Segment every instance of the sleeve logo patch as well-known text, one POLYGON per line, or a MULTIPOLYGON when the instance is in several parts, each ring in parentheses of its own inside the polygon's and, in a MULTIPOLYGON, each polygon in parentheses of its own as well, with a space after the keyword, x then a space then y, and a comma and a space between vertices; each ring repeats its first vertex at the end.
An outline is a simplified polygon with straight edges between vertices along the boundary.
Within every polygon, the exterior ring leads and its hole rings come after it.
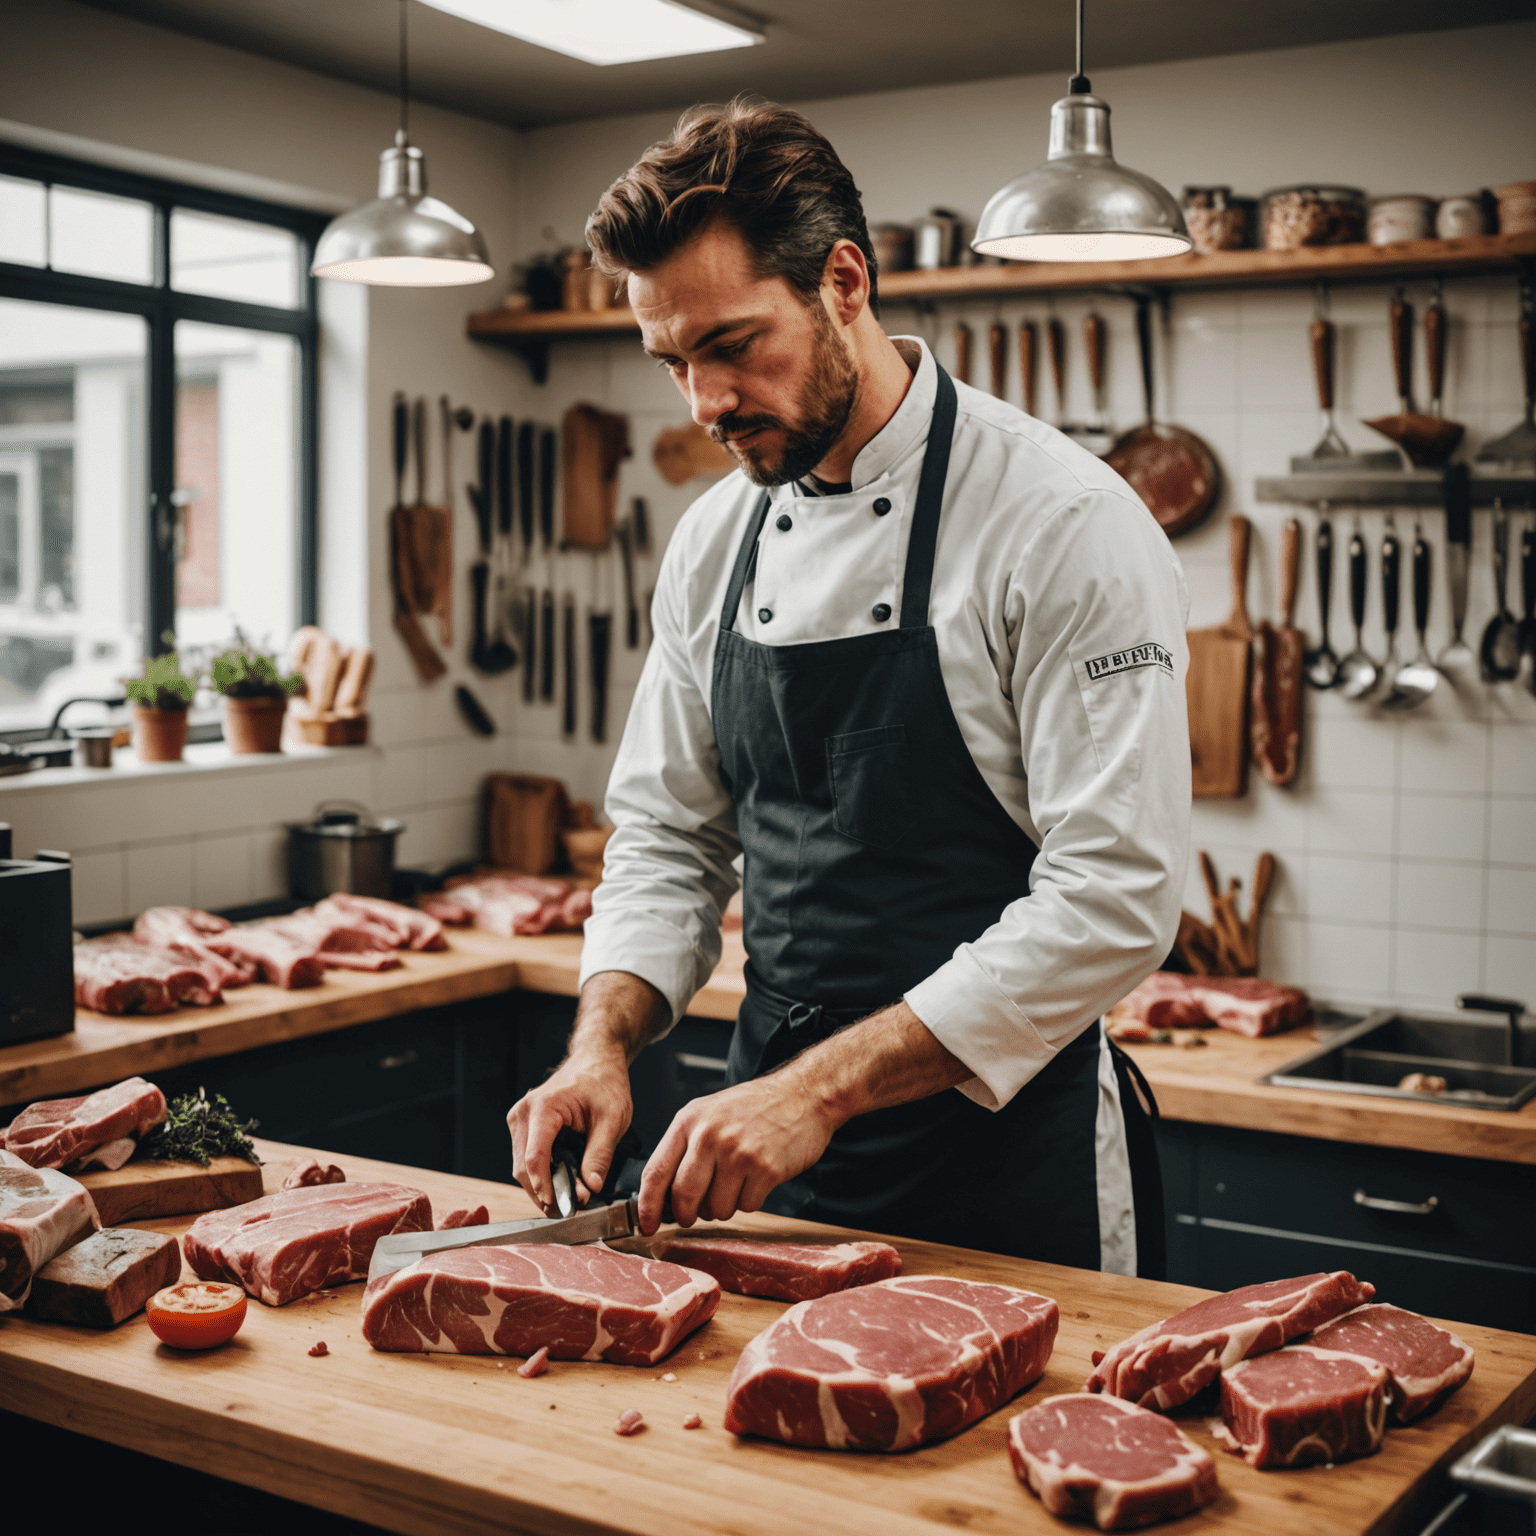
POLYGON ((1173 657, 1165 648, 1153 642, 1145 642, 1085 662, 1088 680, 1095 681, 1107 676, 1149 666, 1161 668, 1170 676, 1174 675, 1173 657))

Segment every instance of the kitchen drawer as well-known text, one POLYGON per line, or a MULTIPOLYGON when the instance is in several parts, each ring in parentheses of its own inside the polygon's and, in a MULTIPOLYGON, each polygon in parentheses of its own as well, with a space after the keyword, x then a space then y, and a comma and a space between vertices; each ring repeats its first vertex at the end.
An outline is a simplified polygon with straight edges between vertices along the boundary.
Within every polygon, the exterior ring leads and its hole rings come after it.
POLYGON ((1197 1215, 1346 1240, 1536 1268, 1536 1224, 1528 1218, 1536 1202, 1536 1167, 1215 1127, 1200 1128, 1197 1215), (1370 1198, 1420 1206, 1434 1198, 1435 1208, 1425 1213, 1383 1211, 1356 1204, 1356 1190, 1370 1198))
POLYGON ((1196 1284, 1218 1291, 1285 1277, 1344 1268, 1375 1285, 1377 1298, 1429 1316, 1528 1333, 1536 1330, 1536 1273, 1402 1249, 1387 1251, 1322 1239, 1312 1234, 1216 1225, 1207 1217, 1196 1229, 1199 1252, 1196 1284))
POLYGON ((1159 1119, 1154 1126, 1163 1186, 1167 1253, 1166 1277, 1171 1283, 1198 1285, 1198 1241, 1195 1223, 1198 1203, 1199 1125, 1159 1119))

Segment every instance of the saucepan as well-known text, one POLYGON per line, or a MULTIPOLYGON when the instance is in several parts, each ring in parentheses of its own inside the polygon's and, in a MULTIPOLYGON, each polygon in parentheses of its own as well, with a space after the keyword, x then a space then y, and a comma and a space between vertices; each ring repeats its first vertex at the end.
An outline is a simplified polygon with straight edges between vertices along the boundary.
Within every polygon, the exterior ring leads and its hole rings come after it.
POLYGON ((397 837, 405 830, 404 824, 394 818, 375 818, 366 806, 354 801, 336 800, 320 803, 308 822, 288 824, 290 891, 295 898, 312 901, 340 892, 384 898, 390 898, 397 837))

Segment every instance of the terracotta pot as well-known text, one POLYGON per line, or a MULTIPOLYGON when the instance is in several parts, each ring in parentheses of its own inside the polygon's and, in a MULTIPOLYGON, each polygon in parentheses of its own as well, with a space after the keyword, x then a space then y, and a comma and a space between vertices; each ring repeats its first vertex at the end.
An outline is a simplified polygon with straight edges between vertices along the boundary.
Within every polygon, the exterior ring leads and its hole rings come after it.
POLYGON ((281 752, 281 737, 288 698, 265 696, 252 698, 226 697, 224 701, 226 741, 232 754, 268 754, 281 752))
POLYGON ((188 731, 188 709, 161 709, 135 704, 133 708, 134 726, 133 737, 135 750, 140 760, 147 762, 174 762, 182 759, 188 731))

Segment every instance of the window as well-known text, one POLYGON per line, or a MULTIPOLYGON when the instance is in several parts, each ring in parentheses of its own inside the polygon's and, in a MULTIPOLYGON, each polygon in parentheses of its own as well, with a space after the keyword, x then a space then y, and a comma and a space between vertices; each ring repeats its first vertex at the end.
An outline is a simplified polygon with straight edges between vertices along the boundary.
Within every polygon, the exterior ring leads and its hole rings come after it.
POLYGON ((307 272, 323 216, 118 172, 0 144, 0 733, 37 734, 67 698, 116 696, 143 656, 159 653, 166 630, 191 646, 221 643, 235 627, 277 647, 316 613, 316 286, 307 272))

